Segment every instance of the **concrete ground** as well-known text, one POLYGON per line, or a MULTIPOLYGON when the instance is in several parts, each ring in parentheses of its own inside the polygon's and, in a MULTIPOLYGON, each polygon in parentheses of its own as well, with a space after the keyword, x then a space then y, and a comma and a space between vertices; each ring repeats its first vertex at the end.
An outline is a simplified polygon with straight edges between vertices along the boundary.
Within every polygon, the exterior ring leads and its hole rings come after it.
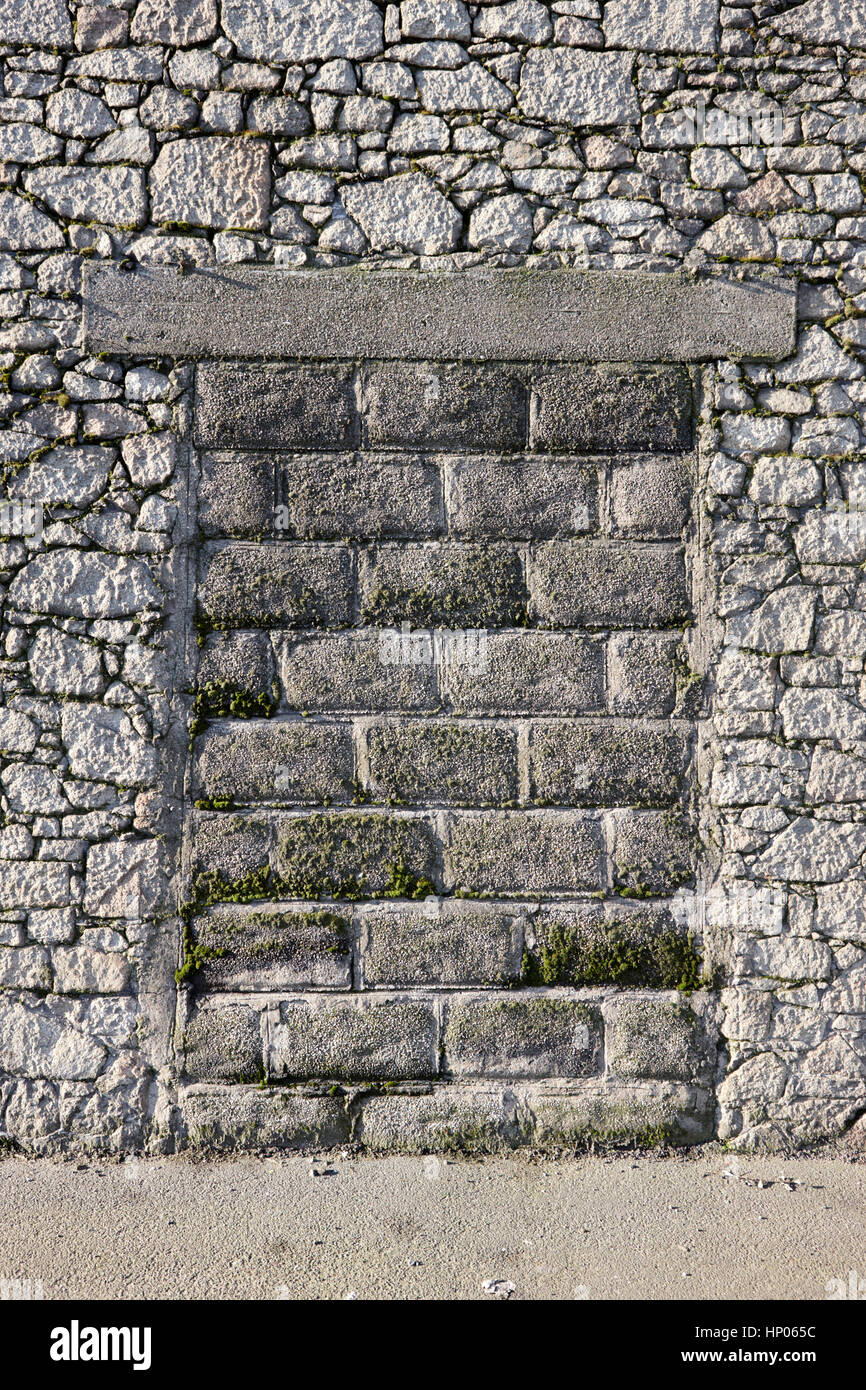
POLYGON ((624 1155, 563 1160, 439 1160, 431 1158, 252 1158, 207 1162, 178 1157, 105 1163, 8 1158, 0 1161, 0 1280, 41 1280, 45 1298, 482 1300, 509 1295, 514 1299, 826 1299, 828 1280, 849 1281, 851 1270, 866 1280, 866 1163, 836 1158, 735 1158, 713 1148, 678 1158, 624 1155))

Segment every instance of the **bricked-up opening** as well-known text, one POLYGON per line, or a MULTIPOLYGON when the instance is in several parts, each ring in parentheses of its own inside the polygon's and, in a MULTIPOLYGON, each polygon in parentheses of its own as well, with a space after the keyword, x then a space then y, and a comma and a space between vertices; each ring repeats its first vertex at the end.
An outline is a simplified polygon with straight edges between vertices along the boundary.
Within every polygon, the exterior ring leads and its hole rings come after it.
MULTIPOLYGON (((370 277, 344 276, 367 307, 329 323, 330 361, 314 328, 309 352, 261 350, 261 316, 251 312, 249 351, 240 353, 231 288, 220 334, 180 279, 170 285, 180 307, 164 330, 197 354, 192 471, 199 523, 190 618, 200 644, 185 816, 186 923, 176 1039, 187 1130, 337 1140, 350 1133, 372 1147, 581 1142, 589 1137, 704 1139, 713 1131, 716 1007, 676 894, 693 887, 700 862, 694 764, 703 689, 688 637, 695 623, 696 455, 697 360, 718 349, 718 331, 689 319, 690 281, 676 281, 672 304, 683 316, 681 363, 674 362, 677 321, 647 360, 627 361, 627 334, 647 343, 631 312, 598 344, 599 306, 588 293, 588 317, 568 302, 574 351, 563 353, 561 324, 551 338, 553 291, 592 279, 568 274, 525 278, 521 352, 511 325, 479 311, 484 349, 468 360, 479 330, 463 311, 448 353, 428 294, 417 322, 410 289, 401 354, 357 350, 370 336, 370 277)), ((781 351, 790 334, 785 311, 755 316, 764 337, 752 350, 781 351)), ((302 304, 317 279, 333 311, 333 276, 284 277, 279 300, 303 283, 302 304)), ((474 300, 502 284, 502 273, 477 277, 474 300)), ((662 276, 634 279, 654 303, 662 276)), ((298 329, 282 322, 273 336, 285 344, 298 329)))

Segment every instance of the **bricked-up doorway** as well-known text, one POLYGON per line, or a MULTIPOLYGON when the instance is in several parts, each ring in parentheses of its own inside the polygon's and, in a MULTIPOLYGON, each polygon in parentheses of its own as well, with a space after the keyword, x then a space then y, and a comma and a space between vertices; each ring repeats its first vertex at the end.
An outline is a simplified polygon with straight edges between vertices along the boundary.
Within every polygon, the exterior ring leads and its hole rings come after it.
POLYGON ((791 292, 777 283, 499 271, 475 275, 345 273, 92 277, 87 328, 93 344, 198 360, 189 474, 196 522, 186 629, 199 640, 184 823, 182 952, 176 1042, 180 1105, 191 1137, 221 1135, 239 1143, 362 1140, 373 1148, 566 1144, 597 1136, 705 1139, 713 1131, 717 1020, 688 903, 702 890, 695 752, 706 696, 699 659, 700 460, 695 446, 701 360, 735 353, 780 356, 792 346, 791 292))

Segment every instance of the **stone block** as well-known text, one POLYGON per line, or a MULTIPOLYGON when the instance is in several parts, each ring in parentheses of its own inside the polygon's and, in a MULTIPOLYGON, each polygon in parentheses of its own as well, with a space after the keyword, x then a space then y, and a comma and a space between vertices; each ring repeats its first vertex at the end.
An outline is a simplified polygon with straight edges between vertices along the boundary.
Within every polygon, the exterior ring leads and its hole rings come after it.
POLYGON ((365 735, 366 759, 365 786, 375 801, 412 805, 431 803, 472 806, 497 805, 517 801, 519 786, 517 736, 515 729, 500 724, 441 721, 401 723, 390 721, 369 726, 365 735))
POLYGON ((363 986, 371 988, 506 986, 519 980, 525 931, 521 912, 484 903, 461 902, 445 899, 429 899, 422 905, 384 904, 362 909, 360 958, 363 986))
POLYGON ((270 1025, 267 1050, 269 1074, 282 1079, 316 1079, 390 1081, 421 1079, 436 1076, 439 1070, 439 1023, 431 1002, 397 996, 336 998, 324 994, 283 999, 270 1025))
POLYGON ((359 442, 359 429, 350 369, 341 366, 317 367, 282 365, 251 367, 229 362, 203 363, 197 374, 196 436, 199 443, 209 447, 290 450, 294 448, 315 449, 350 449, 359 442))

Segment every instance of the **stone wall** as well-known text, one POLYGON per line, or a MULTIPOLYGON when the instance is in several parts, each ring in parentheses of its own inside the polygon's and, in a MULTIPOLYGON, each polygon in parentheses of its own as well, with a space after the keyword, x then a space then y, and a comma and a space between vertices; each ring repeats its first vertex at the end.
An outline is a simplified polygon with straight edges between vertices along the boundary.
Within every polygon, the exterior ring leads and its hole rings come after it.
POLYGON ((0 1134, 27 1148, 362 1142, 372 1148, 579 1144, 598 1138, 798 1144, 855 1127, 866 1109, 866 842, 862 457, 866 8, 579 0, 495 4, 162 0, 104 6, 0 2, 0 296, 6 497, 43 505, 38 525, 19 505, 4 514, 0 873, 0 1134), (322 286, 349 285, 356 305, 385 270, 406 273, 379 313, 320 312, 322 286), (520 294, 463 315, 464 348, 452 327, 468 287, 484 268, 519 275, 520 294), (533 285, 578 284, 540 293, 548 312, 522 318, 533 285), (602 291, 557 276, 574 267, 600 272, 602 291), (797 344, 778 307, 797 284, 797 344))

